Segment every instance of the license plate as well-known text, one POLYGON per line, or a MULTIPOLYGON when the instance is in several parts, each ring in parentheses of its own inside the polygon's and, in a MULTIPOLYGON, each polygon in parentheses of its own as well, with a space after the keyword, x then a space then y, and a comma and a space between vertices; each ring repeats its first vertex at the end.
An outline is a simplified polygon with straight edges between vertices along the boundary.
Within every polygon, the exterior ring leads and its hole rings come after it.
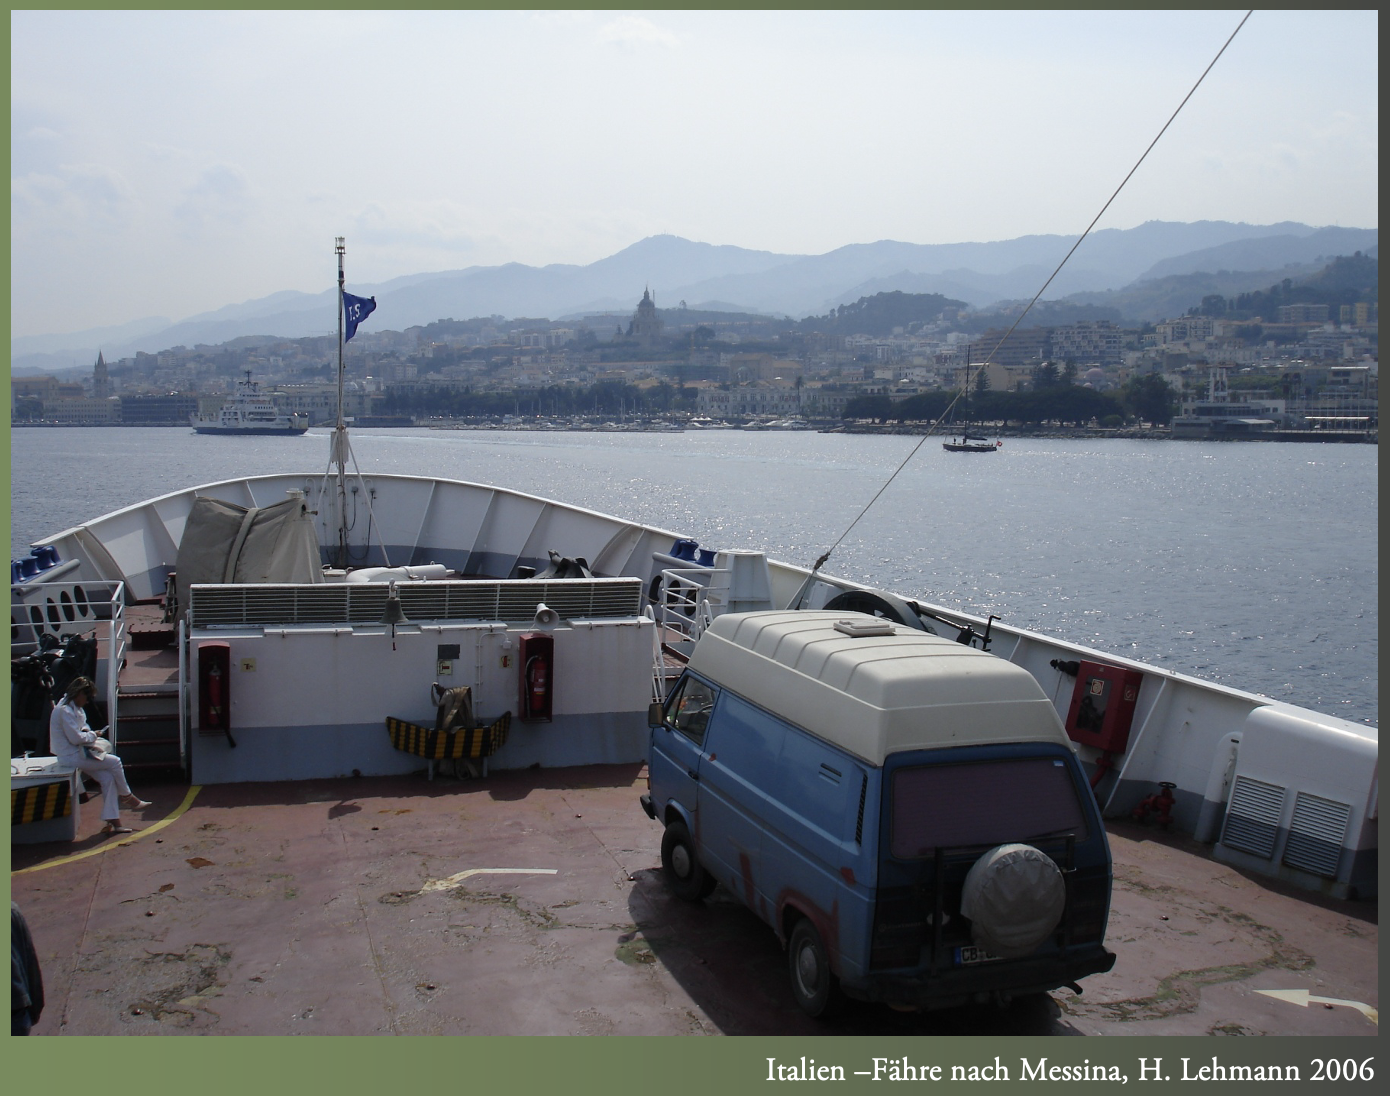
POLYGON ((977 946, 962 946, 954 948, 955 965, 959 966, 977 964, 982 962, 993 961, 1000 958, 977 946))

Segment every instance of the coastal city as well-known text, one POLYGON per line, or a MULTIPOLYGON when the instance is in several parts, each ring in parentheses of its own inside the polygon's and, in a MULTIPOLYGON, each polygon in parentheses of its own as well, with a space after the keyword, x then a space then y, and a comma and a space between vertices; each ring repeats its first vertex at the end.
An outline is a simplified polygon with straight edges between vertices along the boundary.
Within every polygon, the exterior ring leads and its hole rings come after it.
MULTIPOLYGON (((925 430, 940 421, 981 423, 1006 434, 1056 429, 1159 432, 1172 437, 1317 438, 1374 442, 1378 426, 1377 304, 1363 292, 1337 295, 1287 284, 1231 300, 1211 295, 1182 315, 1136 326, 1069 302, 1042 302, 1017 324, 1024 302, 979 311, 937 294, 880 293, 800 321, 750 313, 659 306, 649 286, 633 309, 558 320, 518 318, 445 319, 401 331, 361 329, 344 358, 344 413, 361 426, 672 430, 717 426, 796 429, 925 430)), ((239 385, 252 384, 283 416, 306 427, 332 425, 337 417, 336 337, 330 333, 305 338, 243 337, 215 346, 176 347, 108 362, 100 352, 92 370, 11 378, 13 425, 178 426, 215 415, 239 385)), ((1376 264, 1359 253, 1330 263, 1326 275, 1376 264)))

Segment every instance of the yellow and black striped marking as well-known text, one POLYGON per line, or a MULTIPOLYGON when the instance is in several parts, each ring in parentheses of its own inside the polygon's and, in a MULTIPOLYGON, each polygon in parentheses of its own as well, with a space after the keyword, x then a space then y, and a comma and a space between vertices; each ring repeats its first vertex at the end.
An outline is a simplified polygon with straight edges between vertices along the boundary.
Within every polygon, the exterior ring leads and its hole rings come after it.
POLYGON ((461 759, 478 759, 491 756, 505 743, 509 733, 511 713, 507 712, 488 726, 443 732, 393 717, 386 717, 386 725, 393 746, 397 749, 430 760, 461 759))
POLYGON ((70 816, 72 809, 70 781, 66 778, 55 782, 11 789, 12 826, 70 816))

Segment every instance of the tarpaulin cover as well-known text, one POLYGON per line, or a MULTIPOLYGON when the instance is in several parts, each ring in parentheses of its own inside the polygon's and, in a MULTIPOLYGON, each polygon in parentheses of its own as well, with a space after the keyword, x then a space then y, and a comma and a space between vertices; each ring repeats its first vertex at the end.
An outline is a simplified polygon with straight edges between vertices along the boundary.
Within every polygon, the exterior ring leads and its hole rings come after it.
POLYGON ((972 922, 972 937, 977 945, 999 958, 1016 958, 1031 953, 1054 931, 1061 919, 1065 905, 1065 884, 1059 868, 1048 856, 1032 846, 1017 843, 998 846, 979 858, 966 876, 961 903, 961 913, 972 922))
POLYGON ((195 500, 186 521, 176 563, 178 605, 187 607, 190 585, 214 583, 315 583, 323 581, 321 556, 312 518, 303 499, 293 497, 264 508, 249 508, 212 498, 200 497, 195 500))

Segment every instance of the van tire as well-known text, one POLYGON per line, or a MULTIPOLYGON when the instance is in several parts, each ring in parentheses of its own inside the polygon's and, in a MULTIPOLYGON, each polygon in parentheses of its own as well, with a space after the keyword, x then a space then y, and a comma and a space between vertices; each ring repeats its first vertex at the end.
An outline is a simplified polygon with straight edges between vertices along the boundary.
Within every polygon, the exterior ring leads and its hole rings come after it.
POLYGON ((682 900, 698 903, 711 894, 717 885, 716 881, 699 863, 693 840, 686 825, 680 821, 674 821, 665 828, 661 846, 661 857, 664 874, 671 889, 682 900))
POLYGON ((966 874, 959 910, 971 923, 971 932, 974 943, 1000 958, 1019 958, 1031 953, 1054 933, 1065 912, 1066 886, 1062 873, 1053 860, 1034 846, 1018 843, 996 846, 980 857, 966 874))
POLYGON ((788 963, 792 992, 798 1006, 812 1018, 824 1019, 833 1016, 844 1003, 838 979, 831 971, 827 949, 818 931, 808 918, 801 918, 793 927, 788 946, 788 963))

